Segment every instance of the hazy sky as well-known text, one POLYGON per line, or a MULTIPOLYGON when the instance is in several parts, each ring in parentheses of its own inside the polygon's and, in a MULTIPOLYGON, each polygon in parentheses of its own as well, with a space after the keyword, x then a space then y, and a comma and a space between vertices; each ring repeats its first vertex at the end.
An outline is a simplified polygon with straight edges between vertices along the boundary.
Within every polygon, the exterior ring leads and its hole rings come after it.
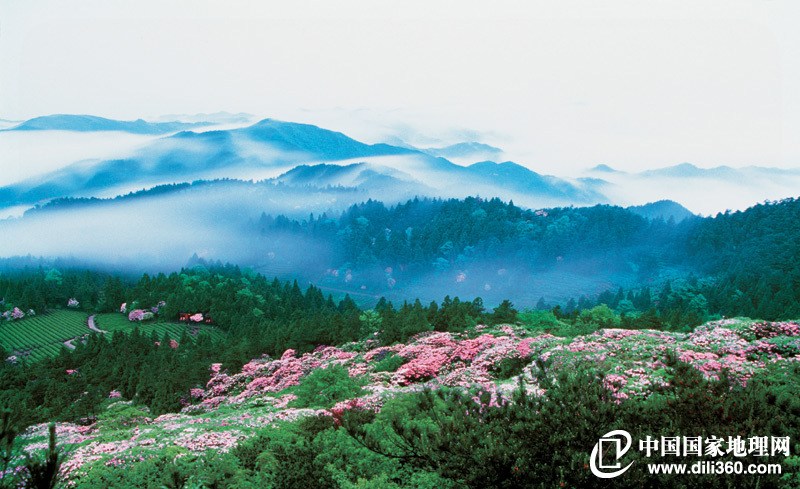
POLYGON ((690 161, 700 166, 733 165, 800 167, 800 1, 547 1, 492 2, 409 0, 387 2, 374 0, 266 2, 141 0, 124 2, 110 0, 72 1, 0 0, 0 119, 23 119, 51 113, 85 113, 124 119, 156 117, 162 114, 231 111, 322 124, 372 142, 395 135, 420 144, 476 139, 506 148, 508 156, 537 170, 566 175, 602 162, 628 171, 690 161))

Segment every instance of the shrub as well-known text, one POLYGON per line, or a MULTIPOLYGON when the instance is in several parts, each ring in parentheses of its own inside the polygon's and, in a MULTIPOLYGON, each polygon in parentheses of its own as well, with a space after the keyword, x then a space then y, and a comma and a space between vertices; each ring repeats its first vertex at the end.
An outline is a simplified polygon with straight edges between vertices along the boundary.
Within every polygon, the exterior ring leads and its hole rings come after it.
MULTIPOLYGON (((499 488, 516 487, 606 487, 607 481, 595 477, 588 469, 590 451, 602 434, 615 429, 626 429, 636 440, 651 436, 787 436, 794 439, 800 431, 800 403, 797 399, 798 368, 780 375, 783 380, 753 378, 746 388, 736 387, 725 380, 708 380, 689 365, 671 360, 675 382, 650 398, 617 402, 604 386, 602 375, 587 366, 563 370, 554 378, 545 372, 542 364, 535 375, 547 393, 539 396, 516 391, 513 403, 501 400, 492 408, 488 391, 470 392, 460 389, 428 390, 391 399, 373 421, 360 423, 346 417, 343 425, 347 431, 369 449, 416 471, 432 473, 463 487, 499 488)), ((752 487, 779 487, 780 475, 734 476, 693 475, 678 479, 673 476, 647 474, 641 452, 631 451, 625 461, 636 461, 636 469, 613 481, 615 487, 752 487)), ((758 459, 750 456, 740 459, 745 463, 758 463, 758 459)), ((782 481, 795 481, 795 476, 784 473, 782 481)))
POLYGON ((97 416, 98 427, 99 426, 105 429, 120 429, 147 423, 150 421, 150 414, 149 409, 145 406, 134 405, 131 401, 118 401, 108 406, 107 410, 97 416))
POLYGON ((405 358, 392 352, 388 355, 382 359, 375 363, 374 372, 394 372, 407 362, 405 358))
POLYGON ((24 464, 25 470, 22 477, 22 487, 41 489, 54 489, 59 479, 59 472, 64 460, 64 455, 58 448, 56 444, 56 435, 55 424, 51 423, 48 428, 48 448, 43 459, 36 458, 26 453, 26 459, 24 464))
POLYGON ((365 392, 362 388, 364 382, 350 377, 347 369, 341 365, 335 364, 325 368, 316 370, 304 378, 295 389, 296 399, 293 404, 298 407, 328 408, 340 401, 360 396, 365 392))
POLYGON ((535 332, 553 332, 566 325, 557 319, 551 311, 528 310, 520 314, 519 313, 519 318, 525 328, 530 331, 535 332))
POLYGON ((498 379, 503 380, 516 376, 522 373, 525 367, 530 364, 530 359, 526 359, 518 356, 510 356, 502 359, 493 366, 492 371, 498 379))

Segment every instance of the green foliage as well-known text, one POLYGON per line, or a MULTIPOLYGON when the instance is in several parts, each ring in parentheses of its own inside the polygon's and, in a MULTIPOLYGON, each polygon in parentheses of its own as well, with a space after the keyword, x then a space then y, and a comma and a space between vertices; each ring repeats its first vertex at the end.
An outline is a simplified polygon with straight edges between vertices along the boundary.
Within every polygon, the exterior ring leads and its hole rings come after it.
POLYGON ((98 427, 107 430, 123 429, 139 425, 140 424, 145 424, 151 420, 149 410, 147 407, 133 404, 131 401, 118 401, 109 405, 105 411, 97 415, 97 419, 98 427))
POLYGON ((491 325, 502 324, 513 324, 517 322, 518 316, 518 312, 514 307, 510 300, 503 300, 501 304, 493 310, 492 314, 488 318, 491 325))
POLYGON ((581 311, 577 318, 577 323, 578 323, 594 330, 604 328, 617 328, 620 324, 620 318, 611 308, 604 304, 601 304, 588 310, 581 311))
POLYGON ((387 355, 382 359, 376 362, 374 368, 374 372, 394 372, 398 370, 407 360, 403 357, 393 352, 387 355))
POLYGON ((510 356, 503 359, 496 363, 492 370, 499 380, 504 380, 519 375, 522 373, 526 366, 530 365, 530 360, 517 356, 510 356))
POLYGON ((341 401, 357 397, 364 393, 363 389, 364 381, 350 377, 346 368, 336 363, 327 367, 315 370, 303 379, 293 392, 298 396, 294 404, 299 407, 328 408, 341 401))
POLYGON ((364 338, 372 335, 378 332, 382 323, 382 319, 379 313, 371 309, 366 311, 365 311, 359 316, 362 326, 360 330, 360 337, 364 338))
MULTIPOLYGON (((14 441, 18 433, 16 429, 12 424, 11 419, 11 411, 4 408, 0 414, 0 474, 4 474, 9 467, 11 462, 14 457, 14 441)), ((0 477, 0 489, 11 489, 14 485, 11 477, 0 477)))
MULTIPOLYGON (((767 377, 754 378, 746 388, 733 387, 726 381, 707 381, 696 369, 671 359, 675 382, 650 399, 633 399, 620 403, 615 402, 603 385, 603 378, 589 367, 559 372, 553 377, 539 364, 535 377, 546 391, 544 396, 527 395, 518 390, 512 403, 500 401, 498 407, 487 407, 491 395, 483 390, 473 393, 458 389, 429 390, 396 398, 388 402, 373 421, 345 417, 345 427, 352 436, 370 450, 417 472, 435 474, 462 487, 487 488, 524 487, 606 487, 606 482, 588 471, 589 452, 603 433, 616 429, 628 430, 635 440, 648 436, 705 436, 725 434, 796 436, 800 431, 800 402, 793 393, 800 378, 798 366, 791 366, 792 372, 780 372, 780 382, 767 377)), ((695 475, 678 479, 673 476, 651 475, 645 471, 641 453, 632 451, 626 459, 637 463, 637 467, 614 481, 615 487, 782 487, 778 475, 709 476, 695 475)), ((744 464, 764 461, 750 456, 743 459, 744 464)), ((783 481, 795 480, 796 476, 784 475, 783 481)))
POLYGON ((526 310, 518 316, 523 326, 528 330, 532 332, 550 332, 555 331, 565 326, 551 311, 537 310, 526 310))
POLYGON ((159 489, 208 489, 234 487, 240 482, 238 460, 230 454, 209 453, 203 456, 197 456, 185 452, 169 449, 156 456, 125 464, 124 469, 97 463, 81 478, 77 487, 84 489, 119 489, 136 488, 159 489))
POLYGON ((54 489, 59 479, 59 471, 64 461, 65 457, 58 448, 56 442, 55 424, 51 423, 48 428, 48 448, 42 460, 38 458, 27 454, 24 464, 25 469, 22 476, 22 481, 23 487, 39 489, 54 489))
POLYGON ((558 336, 570 338, 582 335, 590 334, 601 328, 610 327, 620 327, 620 318, 607 306, 601 305, 579 313, 576 311, 566 316, 559 313, 560 309, 556 308, 555 312, 547 311, 526 311, 520 315, 523 326, 531 332, 546 332, 558 336))
POLYGON ((253 474, 257 480, 262 480, 265 487, 302 488, 309 487, 332 488, 336 487, 332 477, 323 464, 316 460, 318 452, 313 442, 317 435, 333 425, 333 418, 308 420, 304 419, 294 425, 282 425, 266 430, 256 437, 241 444, 233 453, 240 458, 242 466, 253 474))
MULTIPOLYGON (((258 436, 240 443, 231 453, 238 461, 242 481, 257 487, 294 488, 390 488, 455 489, 456 485, 432 473, 419 472, 405 467, 400 461, 377 454, 362 445, 344 430, 339 428, 335 419, 329 416, 314 416, 301 419, 295 422, 275 425, 262 431, 258 436)), ((375 416, 359 412, 349 413, 348 417, 371 421, 375 416)))

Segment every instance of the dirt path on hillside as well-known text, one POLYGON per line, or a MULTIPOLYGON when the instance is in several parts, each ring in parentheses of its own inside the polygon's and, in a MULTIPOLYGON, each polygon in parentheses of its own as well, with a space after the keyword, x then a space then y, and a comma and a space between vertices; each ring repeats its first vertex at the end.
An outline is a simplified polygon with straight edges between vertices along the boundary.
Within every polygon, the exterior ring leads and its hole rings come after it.
MULTIPOLYGON (((90 315, 87 319, 87 325, 90 330, 97 333, 102 334, 108 333, 106 331, 102 330, 97 327, 94 320, 96 315, 90 315)), ((63 343, 65 347, 71 350, 75 350, 76 346, 74 342, 83 338, 81 337, 77 337, 64 341, 63 343)))
POLYGON ((87 324, 89 329, 94 332, 102 334, 109 333, 96 327, 94 319, 96 315, 90 315, 87 320, 87 324))

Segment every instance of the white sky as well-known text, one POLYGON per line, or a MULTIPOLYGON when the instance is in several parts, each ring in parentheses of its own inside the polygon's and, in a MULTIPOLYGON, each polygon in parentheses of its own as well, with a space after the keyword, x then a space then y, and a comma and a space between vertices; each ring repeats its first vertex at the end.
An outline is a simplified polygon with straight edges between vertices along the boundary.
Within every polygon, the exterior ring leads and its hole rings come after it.
POLYGON ((537 1, 497 2, 408 0, 398 1, 298 1, 286 2, 115 0, 70 1, 0 0, 0 119, 22 119, 53 113, 84 113, 122 119, 225 110, 320 124, 372 142, 394 133, 414 142, 448 143, 460 139, 476 139, 505 148, 509 157, 538 171, 567 175, 602 162, 629 171, 689 162, 706 167, 724 164, 800 167, 800 1, 537 1))

